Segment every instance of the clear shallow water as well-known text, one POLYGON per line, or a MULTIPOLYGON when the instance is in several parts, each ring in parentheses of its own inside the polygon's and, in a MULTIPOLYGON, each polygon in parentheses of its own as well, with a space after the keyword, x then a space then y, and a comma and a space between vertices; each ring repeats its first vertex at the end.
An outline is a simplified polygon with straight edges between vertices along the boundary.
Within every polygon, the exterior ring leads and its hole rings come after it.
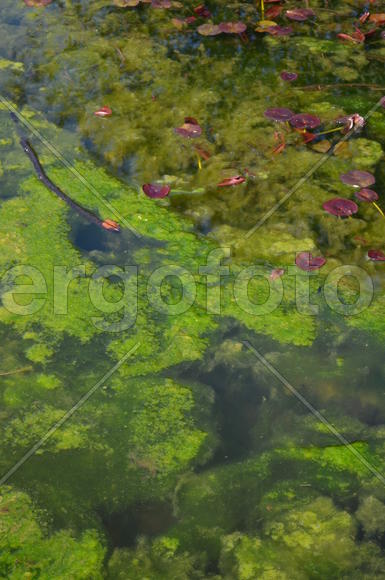
MULTIPOLYGON (((354 190, 341 183, 339 175, 355 168, 373 173, 381 207, 384 178, 385 114, 380 106, 344 149, 313 171, 323 154, 302 143, 299 134, 285 130, 286 150, 274 156, 278 126, 264 117, 266 107, 285 107, 319 116, 325 131, 343 114, 367 114, 383 94, 384 42, 377 31, 364 45, 341 44, 335 34, 351 31, 359 10, 347 2, 315 3, 316 23, 293 23, 293 36, 275 38, 253 32, 259 18, 254 3, 210 3, 214 22, 240 19, 248 24, 247 38, 231 35, 205 38, 192 28, 179 32, 170 19, 189 15, 194 4, 172 10, 115 8, 107 2, 54 2, 44 9, 28 9, 23 2, 4 2, 1 8, 0 75, 1 94, 7 100, 1 111, 1 242, 2 294, 10 289, 6 272, 16 265, 35 268, 46 281, 37 298, 48 297, 38 311, 23 316, 3 304, 1 312, 2 354, 2 447, 1 470, 6 476, 1 501, 1 573, 4 577, 59 578, 382 578, 385 523, 383 468, 384 406, 383 379, 383 265, 366 260, 368 248, 384 250, 385 222, 374 208, 362 203, 356 216, 343 220, 325 214, 321 204, 335 196, 353 198, 354 190), (34 135, 30 139, 51 179, 83 206, 123 224, 119 236, 88 223, 38 183, 31 164, 21 149, 7 106, 13 106, 77 169, 77 177, 34 135), (258 265, 268 277, 273 268, 284 268, 282 304, 273 311, 256 315, 234 290, 234 282, 251 265, 258 265), (343 265, 356 277, 341 277, 339 304, 351 304, 357 297, 357 275, 374 285, 374 295, 361 312, 342 317, 325 299, 325 285, 343 265), (311 303, 320 306, 317 316, 304 315, 305 298, 295 301, 294 263, 297 251, 326 256, 327 264, 310 279, 311 303), (61 312, 63 287, 54 278, 55 267, 84 267, 85 276, 70 283, 67 313, 61 312), (218 276, 207 280, 201 268, 220 246, 225 254, 220 307, 218 311, 218 276), (187 141, 173 132, 187 115, 197 118, 203 130, 201 138, 187 141), (312 176, 248 238, 248 231, 310 170, 312 176), (147 199, 141 190, 143 182, 171 183, 172 194, 163 200, 147 199), (181 300, 181 267, 188 271, 186 301, 196 291, 194 304, 178 313, 171 308, 181 300), (105 265, 134 268, 126 279, 115 269, 101 296, 97 280, 106 278, 105 265), (217 183, 240 173, 247 177, 245 184, 219 189, 217 183), (299 79, 290 85, 279 78, 281 70, 296 70, 299 79), (8 471, 37 443, 37 450, 8 478, 8 471), (92 396, 68 418, 65 414, 98 383, 92 396), (113 115, 104 120, 92 114, 103 105, 111 107, 113 115), (195 145, 211 154, 199 170, 195 145), (152 274, 165 267, 161 289, 152 274), (123 313, 130 324, 115 329, 123 313), (165 308, 154 297, 159 289, 165 308)), ((250 300, 260 304, 280 287, 257 278, 249 284, 250 300)), ((380 14, 381 2, 370 10, 380 14)))

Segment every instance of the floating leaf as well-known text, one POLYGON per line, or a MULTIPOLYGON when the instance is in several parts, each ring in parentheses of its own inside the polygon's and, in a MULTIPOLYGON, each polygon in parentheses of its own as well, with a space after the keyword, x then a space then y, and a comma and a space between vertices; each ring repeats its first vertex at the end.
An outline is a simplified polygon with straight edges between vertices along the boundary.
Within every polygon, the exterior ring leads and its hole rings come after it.
POLYGON ((373 22, 378 25, 382 25, 385 24, 385 13, 380 13, 376 14, 370 14, 369 21, 373 22))
POLYGON ((236 34, 240 34, 246 31, 247 27, 243 22, 223 22, 219 24, 219 28, 221 32, 230 34, 232 33, 236 34))
POLYGON ((282 71, 280 74, 281 79, 288 82, 291 82, 297 79, 298 78, 298 74, 294 72, 282 71))
POLYGON ((102 222, 102 227, 107 230, 115 231, 119 232, 120 230, 120 225, 116 222, 115 221, 110 219, 107 219, 102 222))
POLYGON ((297 254, 295 262, 296 262, 297 267, 305 271, 311 271, 316 270, 322 267, 326 263, 326 259, 321 256, 317 257, 313 257, 313 255, 309 252, 302 252, 297 254))
POLYGON ((378 194, 374 191, 370 189, 366 188, 364 188, 357 192, 355 192, 355 196, 359 201, 370 202, 377 201, 379 198, 378 194))
POLYGON ((171 0, 152 0, 151 5, 151 7, 159 9, 168 9, 172 7, 172 3, 171 0))
POLYGON ((344 198, 334 198, 329 200, 323 204, 323 209, 330 214, 340 217, 346 217, 350 216, 358 211, 358 207, 356 203, 351 200, 344 198))
POLYGON ((259 20, 257 27, 254 29, 258 32, 267 32, 269 28, 277 26, 276 22, 268 20, 261 20, 260 22, 259 20))
POLYGON ((204 4, 199 4, 201 5, 196 6, 193 10, 196 15, 202 18, 209 18, 211 17, 211 13, 208 9, 204 4))
POLYGON ((356 27, 356 31, 350 35, 344 33, 340 33, 336 36, 342 40, 344 40, 356 43, 363 43, 365 40, 365 35, 357 28, 356 27))
POLYGON ((197 29, 197 30, 200 35, 207 36, 215 36, 221 34, 221 30, 219 26, 213 24, 208 23, 200 25, 197 29))
POLYGON ((98 117, 107 117, 112 115, 112 111, 108 106, 104 106, 94 112, 94 115, 98 117))
POLYGON ((196 119, 192 117, 185 117, 184 123, 181 127, 175 128, 175 132, 186 138, 196 138, 202 135, 202 129, 196 119))
POLYGON ((305 8, 297 8, 289 10, 286 11, 286 15, 290 20, 299 21, 304 21, 312 17, 315 17, 316 15, 313 10, 305 8))
POLYGON ((266 11, 265 16, 268 18, 274 18, 277 16, 279 16, 283 9, 283 7, 281 6, 272 6, 266 11))
POLYGON ((275 36, 287 36, 293 33, 293 29, 289 26, 285 27, 282 27, 278 25, 270 27, 267 30, 268 33, 275 36))
POLYGON ((364 171, 356 170, 352 170, 347 173, 340 176, 341 181, 346 184, 356 187, 366 188, 375 183, 375 177, 371 173, 364 171))
POLYGON ((162 184, 152 183, 148 183, 150 184, 143 184, 142 188, 144 192, 148 197, 156 199, 160 199, 165 197, 169 194, 171 190, 170 186, 162 184))
POLYGON ((231 177, 229 178, 225 178, 224 180, 217 184, 217 187, 222 187, 233 186, 241 184, 245 182, 245 178, 242 176, 238 175, 238 176, 231 177))
POLYGON ((322 140, 312 145, 311 149, 321 153, 326 153, 330 150, 331 146, 331 145, 330 141, 326 140, 322 140))
POLYGON ((368 251, 368 258, 372 260, 373 261, 385 261, 385 254, 380 250, 374 250, 374 249, 368 251))
POLYGON ((275 121, 280 122, 286 122, 290 120, 294 115, 294 113, 290 110, 286 108, 268 108, 264 113, 265 117, 266 117, 275 121))
POLYGON ((290 120, 290 124, 294 127, 298 129, 313 129, 317 127, 321 124, 321 120, 317 117, 309 114, 301 113, 293 116, 290 120))

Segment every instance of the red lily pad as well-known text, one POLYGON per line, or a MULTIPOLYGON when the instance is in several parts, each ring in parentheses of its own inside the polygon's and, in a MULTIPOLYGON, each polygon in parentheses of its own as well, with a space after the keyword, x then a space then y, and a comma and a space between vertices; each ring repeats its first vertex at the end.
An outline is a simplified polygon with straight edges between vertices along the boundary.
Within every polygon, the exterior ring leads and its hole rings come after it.
POLYGON ((219 24, 219 28, 221 32, 231 34, 240 34, 246 31, 247 27, 243 22, 223 22, 219 24))
POLYGON ((186 138, 196 138, 202 135, 202 129, 196 119, 192 117, 185 117, 184 123, 181 127, 175 128, 175 132, 186 138))
POLYGON ((233 186, 241 184, 245 182, 245 178, 242 176, 238 175, 238 176, 231 177, 229 178, 225 178, 224 180, 217 184, 217 187, 222 187, 233 186))
POLYGON ((297 254, 295 262, 296 262, 297 267, 305 271, 311 271, 316 270, 322 267, 326 263, 326 259, 323 256, 315 257, 309 252, 302 252, 297 254))
POLYGON ((370 189, 366 188, 362 188, 359 192, 355 192, 355 196, 359 201, 370 202, 377 201, 379 198, 378 194, 374 191, 370 189))
POLYGON ((350 216, 358 211, 358 207, 356 203, 351 200, 344 198, 334 198, 329 200, 322 205, 323 209, 330 214, 340 217, 346 217, 350 216))
POLYGON ((292 111, 287 108, 268 108, 264 113, 265 117, 266 117, 275 121, 280 122, 284 122, 288 121, 295 115, 292 111))
POLYGON ((221 34, 221 30, 219 26, 213 24, 208 23, 200 25, 197 29, 197 30, 200 35, 207 36, 215 36, 221 34))
POLYGON ((96 111, 94 113, 95 116, 104 118, 112 115, 112 111, 108 106, 104 106, 102 107, 96 111))
POLYGON ((288 82, 291 82, 297 79, 298 78, 298 74, 294 72, 282 71, 280 74, 281 79, 288 82))
POLYGON ((368 251, 368 257, 373 261, 385 261, 385 254, 380 250, 374 250, 374 249, 368 251))
POLYGON ((321 125, 321 121, 318 117, 308 114, 304 113, 300 113, 293 116, 290 120, 290 124, 294 127, 298 129, 313 129, 321 125))
POLYGON ((341 181, 346 184, 356 187, 366 188, 375 183, 375 177, 371 173, 364 171, 356 170, 352 170, 347 173, 340 176, 341 181))
POLYGON ((290 20, 299 21, 304 21, 308 19, 316 16, 315 12, 313 10, 305 8, 297 8, 289 10, 286 11, 286 15, 290 20))
POLYGON ((169 194, 171 190, 170 186, 162 184, 152 183, 147 184, 143 184, 142 188, 145 194, 149 197, 155 199, 161 199, 165 197, 169 194))

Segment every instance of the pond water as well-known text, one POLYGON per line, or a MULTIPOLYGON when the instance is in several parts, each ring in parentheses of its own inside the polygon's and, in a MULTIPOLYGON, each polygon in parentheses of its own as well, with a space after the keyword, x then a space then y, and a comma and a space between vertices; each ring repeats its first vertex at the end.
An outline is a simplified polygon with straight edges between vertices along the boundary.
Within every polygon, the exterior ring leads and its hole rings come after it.
POLYGON ((0 8, 0 189, 1 332, 0 576, 4 578, 117 579, 296 579, 385 578, 385 401, 384 396, 385 262, 385 5, 379 0, 358 2, 333 0, 208 2, 163 0, 2 0, 0 8))

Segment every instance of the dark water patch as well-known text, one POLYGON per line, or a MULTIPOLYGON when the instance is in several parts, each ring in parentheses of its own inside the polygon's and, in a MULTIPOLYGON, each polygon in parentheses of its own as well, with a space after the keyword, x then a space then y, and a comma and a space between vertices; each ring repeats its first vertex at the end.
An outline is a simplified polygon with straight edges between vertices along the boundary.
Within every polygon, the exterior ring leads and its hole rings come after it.
POLYGON ((140 536, 154 537, 166 532, 176 521, 173 515, 171 505, 164 503, 154 503, 150 504, 137 504, 124 512, 106 513, 101 513, 101 518, 112 547, 116 548, 131 547, 135 545, 136 539, 140 536))
POLYGON ((81 250, 84 250, 88 252, 94 250, 98 250, 103 251, 107 249, 107 235, 100 227, 95 224, 85 224, 77 230, 74 240, 75 245, 81 250))

